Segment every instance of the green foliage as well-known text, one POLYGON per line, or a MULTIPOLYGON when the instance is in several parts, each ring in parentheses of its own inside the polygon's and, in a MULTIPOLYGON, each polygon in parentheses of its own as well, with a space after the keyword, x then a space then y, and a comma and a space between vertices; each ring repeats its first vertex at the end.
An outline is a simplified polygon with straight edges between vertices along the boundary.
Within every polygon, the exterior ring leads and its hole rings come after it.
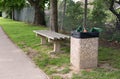
POLYGON ((11 17, 10 18, 13 16, 12 13, 14 10, 14 9, 18 9, 19 10, 25 6, 26 4, 26 0, 0 0, 0 10, 5 11, 7 13, 7 17, 11 17))
POLYGON ((105 24, 106 18, 107 15, 105 11, 107 10, 105 8, 102 0, 94 0, 93 6, 94 5, 92 13, 92 21, 93 25, 91 26, 101 27, 105 24))
POLYGON ((111 36, 112 37, 108 39, 112 41, 116 41, 120 42, 120 30, 116 30, 116 32, 115 30, 111 36))
POLYGON ((45 4, 49 4, 46 6, 50 6, 49 0, 44 0, 39 4, 43 6, 43 8, 45 8, 45 4))
POLYGON ((49 0, 27 0, 30 4, 30 5, 34 7, 39 6, 38 8, 42 10, 44 10, 45 6, 45 4, 49 4, 49 0))
POLYGON ((67 26, 64 28, 70 30, 78 27, 75 27, 78 25, 82 25, 83 17, 83 10, 82 3, 80 2, 74 3, 76 2, 70 1, 67 3, 66 14, 66 15, 64 19, 64 26, 67 26))
POLYGON ((0 0, 0 9, 3 10, 12 10, 13 8, 16 9, 20 9, 24 7, 26 2, 25 0, 0 0))
MULTIPOLYGON (((115 42, 116 40, 119 44, 120 40, 120 30, 115 29, 115 26, 112 27, 114 28, 104 28, 101 38, 103 38, 107 40, 115 42)), ((109 27, 111 27, 110 25, 109 27)))
MULTIPOLYGON (((83 26, 83 22, 84 8, 84 3, 80 2, 75 3, 73 0, 67 0, 66 7, 67 5, 66 10, 66 12, 63 23, 64 29, 69 31, 74 30, 79 26, 83 26)), ((96 27, 103 27, 103 25, 104 25, 106 21, 106 17, 107 15, 105 10, 107 9, 104 7, 103 1, 99 0, 96 0, 92 3, 93 2, 89 3, 89 4, 87 12, 88 13, 87 18, 87 28, 96 27), (92 8, 93 5, 93 10, 92 8)))

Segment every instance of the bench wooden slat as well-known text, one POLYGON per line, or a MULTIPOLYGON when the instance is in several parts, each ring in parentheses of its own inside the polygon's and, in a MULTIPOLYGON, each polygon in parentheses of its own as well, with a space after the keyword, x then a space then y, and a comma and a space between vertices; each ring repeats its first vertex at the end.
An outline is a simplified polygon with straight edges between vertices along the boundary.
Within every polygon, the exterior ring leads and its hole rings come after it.
POLYGON ((42 36, 47 37, 54 40, 54 38, 50 36, 49 32, 47 35, 45 31, 34 31, 35 33, 42 36))
POLYGON ((36 31, 32 31, 40 35, 44 36, 53 40, 54 40, 57 39, 55 40, 60 39, 69 39, 69 36, 62 34, 57 33, 52 31, 44 30, 34 30, 36 31))

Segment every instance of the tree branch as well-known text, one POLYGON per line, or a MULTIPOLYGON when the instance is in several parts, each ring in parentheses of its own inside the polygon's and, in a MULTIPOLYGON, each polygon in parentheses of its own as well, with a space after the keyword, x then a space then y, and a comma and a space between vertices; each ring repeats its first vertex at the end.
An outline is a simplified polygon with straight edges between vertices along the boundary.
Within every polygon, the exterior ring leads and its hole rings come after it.
POLYGON ((116 0, 112 0, 110 6, 109 10, 115 15, 118 17, 119 15, 120 17, 120 14, 116 12, 114 8, 113 8, 115 1, 116 0))
POLYGON ((28 1, 33 7, 35 5, 35 1, 33 0, 28 0, 28 1))
POLYGON ((120 4, 120 0, 119 1, 115 1, 116 3, 120 4))

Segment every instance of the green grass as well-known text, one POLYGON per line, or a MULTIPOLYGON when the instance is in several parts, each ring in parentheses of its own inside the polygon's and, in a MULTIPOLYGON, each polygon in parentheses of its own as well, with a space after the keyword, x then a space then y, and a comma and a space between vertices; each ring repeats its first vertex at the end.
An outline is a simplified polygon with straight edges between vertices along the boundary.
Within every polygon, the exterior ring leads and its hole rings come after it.
POLYGON ((31 25, 26 24, 22 22, 18 22, 7 19, 4 19, 0 18, 0 25, 5 27, 3 27, 4 30, 11 39, 12 41, 16 43, 16 44, 22 48, 28 47, 32 47, 32 48, 36 47, 36 44, 37 46, 40 41, 40 39, 35 37, 35 33, 34 35, 33 30, 44 29, 46 29, 44 27, 40 27, 36 26, 34 27, 31 25))
POLYGON ((60 73, 65 74, 69 73, 70 72, 70 68, 68 67, 64 68, 61 72, 60 70, 60 73))
MULTIPOLYGON (((0 18, 0 26, 2 26, 4 30, 11 40, 22 49, 26 52, 30 52, 30 50, 29 49, 37 51, 37 54, 32 58, 37 65, 39 67, 45 71, 50 77, 51 75, 53 79, 63 79, 59 76, 52 76, 52 75, 57 73, 58 74, 65 74, 70 72, 69 66, 70 66, 70 60, 69 54, 70 56, 70 51, 69 46, 67 46, 63 45, 61 49, 65 52, 64 53, 54 54, 54 57, 51 56, 51 54, 47 53, 53 49, 53 45, 50 43, 49 43, 45 45, 40 45, 40 38, 35 36, 35 33, 33 33, 33 30, 38 30, 47 29, 47 28, 40 26, 35 26, 31 25, 21 22, 13 21, 9 19, 6 19, 0 18), (58 71, 59 68, 63 67, 65 68, 60 71, 58 71)), ((107 48, 107 47, 100 46, 99 50, 99 54, 98 58, 99 62, 99 65, 104 64, 106 63, 110 65, 111 68, 116 69, 116 70, 109 69, 105 68, 101 68, 99 67, 91 71, 83 71, 79 74, 73 74, 73 75, 72 79, 119 79, 120 77, 120 49, 107 48)))
POLYGON ((117 68, 120 69, 120 49, 116 49, 103 47, 100 47, 99 50, 99 61, 105 61, 109 63, 113 68, 117 68))
POLYGON ((102 69, 99 71, 93 71, 89 72, 83 71, 80 76, 80 74, 73 74, 73 78, 71 79, 120 79, 120 71, 111 71, 107 72, 102 69))
POLYGON ((64 79, 59 76, 54 76, 50 79, 64 79))

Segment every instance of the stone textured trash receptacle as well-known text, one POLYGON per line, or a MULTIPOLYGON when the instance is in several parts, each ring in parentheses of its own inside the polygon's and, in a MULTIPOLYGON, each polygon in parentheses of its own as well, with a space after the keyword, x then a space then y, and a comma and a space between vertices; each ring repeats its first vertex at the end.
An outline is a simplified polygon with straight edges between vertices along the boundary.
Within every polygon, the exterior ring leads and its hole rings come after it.
POLYGON ((70 61, 74 69, 77 70, 84 69, 95 68, 97 67, 98 57, 98 41, 99 33, 94 33, 88 32, 90 33, 86 32, 88 33, 84 32, 86 33, 82 32, 73 32, 71 38, 71 46, 70 61))

